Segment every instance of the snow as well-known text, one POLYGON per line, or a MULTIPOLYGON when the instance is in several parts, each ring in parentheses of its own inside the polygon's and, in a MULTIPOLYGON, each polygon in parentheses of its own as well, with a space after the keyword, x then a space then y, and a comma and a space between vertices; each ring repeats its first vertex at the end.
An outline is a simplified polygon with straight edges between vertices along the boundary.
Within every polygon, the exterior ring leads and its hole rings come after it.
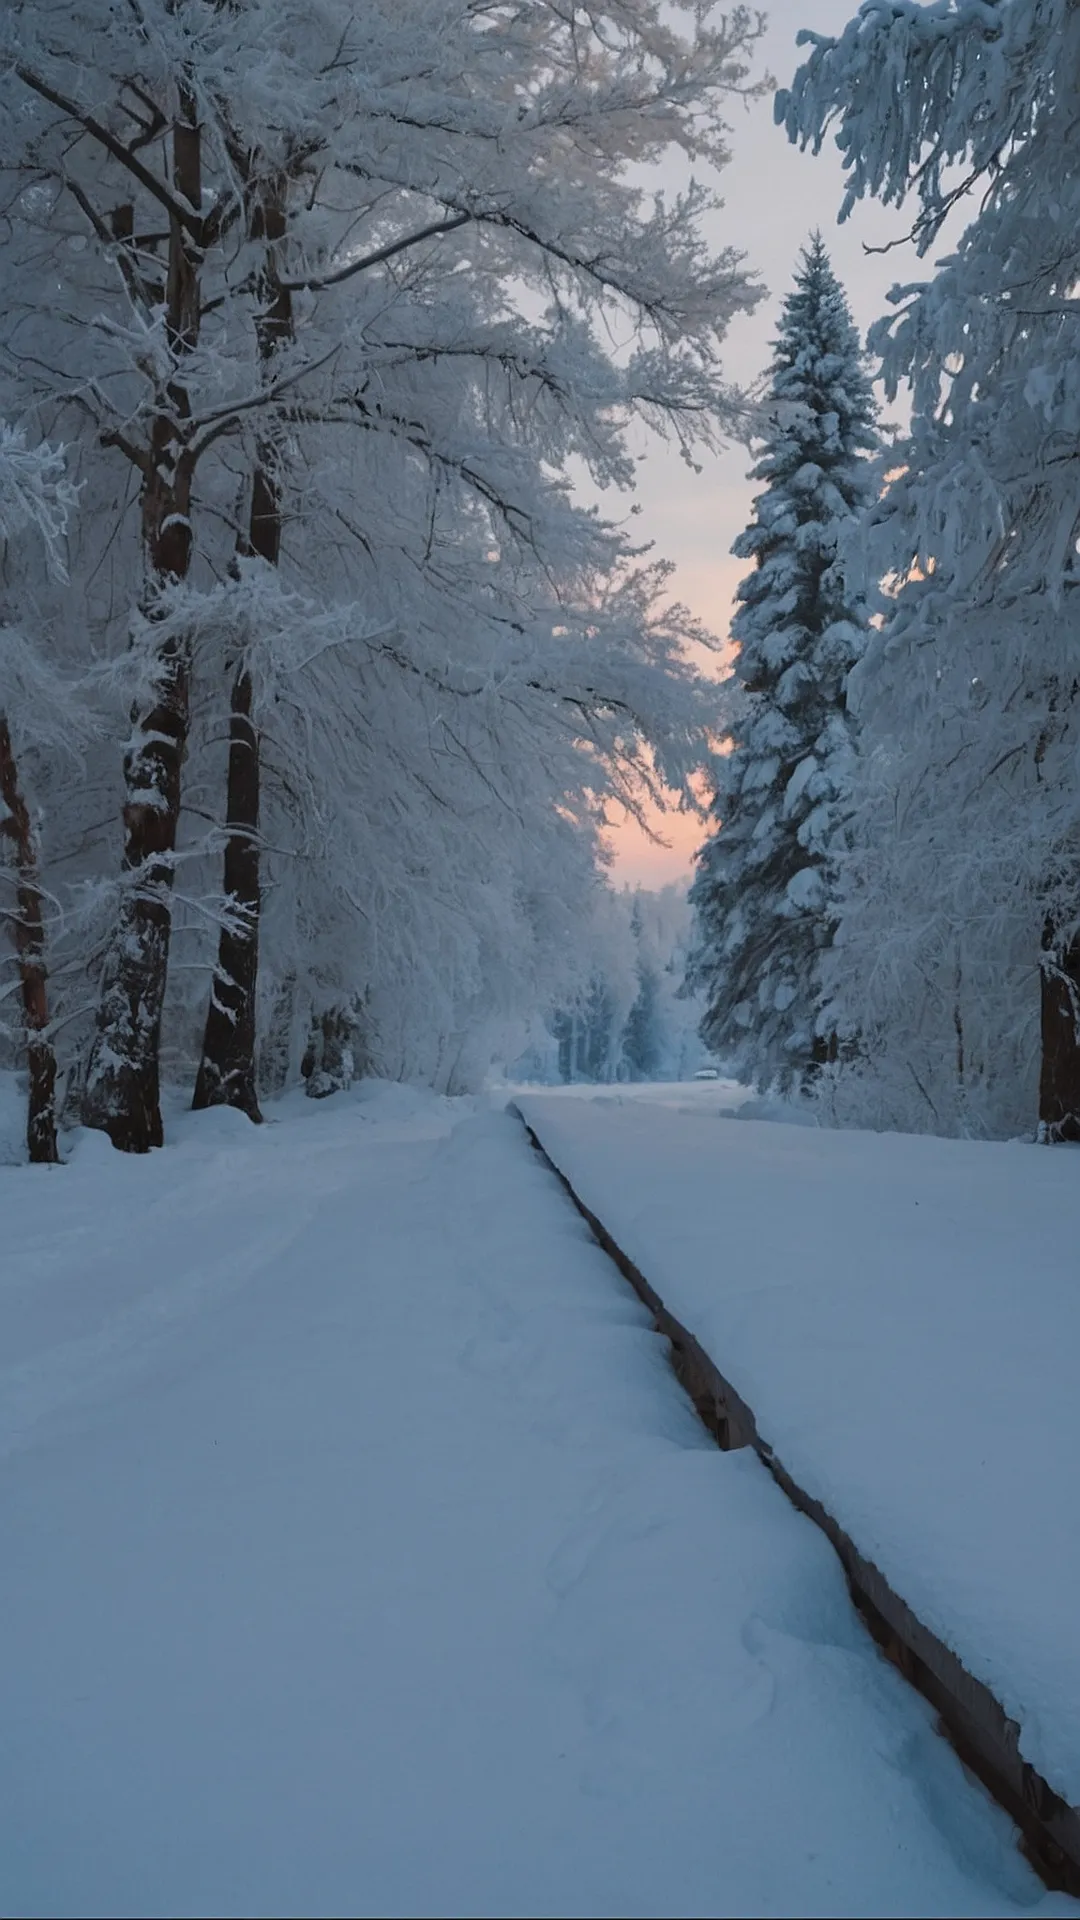
MULTIPOLYGON (((880 1658, 853 1615, 835 1556, 749 1454, 721 1455, 696 1423, 645 1315, 508 1112, 371 1082, 320 1103, 288 1098, 259 1130, 229 1111, 170 1117, 167 1149, 136 1160, 81 1134, 62 1169, 2 1166, 0 1511, 6 1584, 0 1712, 0 1910, 22 1914, 695 1915, 1070 1915, 1075 1904, 1044 1892, 1014 1849, 1012 1830, 934 1732, 931 1713, 880 1658)), ((541 1108, 580 1141, 594 1128, 601 1167, 619 1118, 646 1122, 658 1137, 686 1119, 653 1098, 632 1109, 568 1099, 541 1108)), ((729 1128, 743 1147, 783 1131, 763 1125, 729 1128)))
POLYGON ((749 1127, 732 1114, 732 1088, 656 1089, 648 1107, 626 1097, 584 1104, 527 1094, 520 1106, 557 1166, 751 1407, 763 1436, 801 1487, 818 1498, 925 1624, 987 1685, 1021 1728, 1020 1751, 1072 1805, 1080 1802, 1080 1644, 1075 1627, 1080 1555, 1074 1482, 1080 1435, 1074 1359, 1080 1350, 1080 1290, 1076 1283, 1080 1212, 1077 1157, 1068 1149, 828 1130, 771 1120, 749 1127))

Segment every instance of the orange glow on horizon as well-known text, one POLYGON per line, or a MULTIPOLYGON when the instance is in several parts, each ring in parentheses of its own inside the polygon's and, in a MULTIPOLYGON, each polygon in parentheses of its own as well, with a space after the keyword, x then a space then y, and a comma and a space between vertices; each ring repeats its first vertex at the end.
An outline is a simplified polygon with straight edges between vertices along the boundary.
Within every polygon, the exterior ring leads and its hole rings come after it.
POLYGON ((650 810, 650 824, 668 845, 659 845, 652 841, 636 821, 629 817, 608 829, 604 836, 616 856, 609 872, 612 883, 617 887, 629 884, 655 889, 677 882, 688 882, 692 876, 694 854, 706 836, 707 822, 688 812, 650 810))
MULTIPOLYGON (((608 873, 613 886, 640 885, 654 890, 673 883, 688 884, 693 874, 693 857, 709 832, 707 819, 678 808, 678 797, 672 792, 668 808, 648 806, 645 810, 650 828, 665 844, 656 844, 630 814, 608 826, 604 837, 615 857, 608 873)), ((712 564, 681 565, 672 584, 672 598, 684 601, 718 637, 727 635, 733 610, 735 588, 746 572, 746 563, 720 555, 712 564)), ((693 647, 689 653, 704 676, 720 682, 730 670, 733 650, 729 642, 719 650, 693 647)), ((705 776, 696 776, 694 783, 699 800, 706 807, 711 796, 705 776)), ((726 750, 719 740, 714 743, 717 751, 726 750)))

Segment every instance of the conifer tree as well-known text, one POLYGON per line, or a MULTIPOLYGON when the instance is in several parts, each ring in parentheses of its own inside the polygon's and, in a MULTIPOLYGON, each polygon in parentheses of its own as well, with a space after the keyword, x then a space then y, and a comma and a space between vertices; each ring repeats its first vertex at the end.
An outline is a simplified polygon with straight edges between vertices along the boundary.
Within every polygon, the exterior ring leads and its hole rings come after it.
POLYGON ((793 1086, 827 1056, 829 1039, 818 1031, 817 958, 832 936, 828 866, 850 775, 851 741, 844 694, 846 677, 861 651, 866 615, 846 580, 839 544, 868 499, 870 464, 864 456, 876 446, 872 397, 854 325, 819 234, 805 250, 782 313, 770 375, 765 445, 752 477, 766 483, 732 552, 756 563, 741 585, 731 634, 737 644, 731 752, 720 762, 714 806, 715 830, 700 852, 692 895, 697 927, 687 982, 705 993, 702 1038, 739 1073, 761 1085, 793 1086))
POLYGON ((859 1057, 836 1084, 833 1111, 857 1124, 1012 1137, 1035 1117, 1043 1141, 1080 1141, 1080 564, 1076 446, 1080 437, 1080 189, 1075 104, 1080 83, 1080 10, 1069 0, 948 1, 940 6, 862 7, 838 38, 804 33, 810 54, 774 107, 791 138, 815 149, 834 131, 847 174, 842 219, 862 197, 909 208, 916 252, 926 256, 953 211, 968 221, 931 277, 892 289, 889 313, 869 335, 889 399, 903 384, 911 394, 911 428, 865 537, 874 572, 898 588, 851 681, 861 744, 851 846, 844 863, 832 1004, 838 1030, 860 1034, 859 1057))

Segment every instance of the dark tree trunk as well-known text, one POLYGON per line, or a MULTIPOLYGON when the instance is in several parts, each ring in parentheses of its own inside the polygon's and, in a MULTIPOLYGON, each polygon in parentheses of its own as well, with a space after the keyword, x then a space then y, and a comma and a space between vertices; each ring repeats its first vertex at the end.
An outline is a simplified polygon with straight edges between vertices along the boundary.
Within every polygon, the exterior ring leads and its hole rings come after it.
MULTIPOLYGON (((117 1149, 142 1153, 163 1143, 159 1077, 159 1047, 171 933, 172 895, 181 795, 181 776, 189 729, 190 651, 188 640, 173 635, 163 641, 158 654, 157 698, 149 712, 133 712, 131 745, 125 758, 124 869, 127 880, 104 964, 95 1037, 89 1062, 84 1109, 86 1123, 106 1130, 117 1149)), ((191 406, 181 375, 184 358, 197 344, 200 316, 200 251, 176 216, 171 217, 165 295, 166 328, 173 366, 141 461, 143 541, 147 580, 143 613, 151 623, 162 618, 162 591, 188 576, 192 552, 191 507, 192 460, 187 429, 191 406)), ((194 98, 182 91, 172 134, 173 182, 190 207, 201 206, 200 134, 194 98)))
MULTIPOLYGON (((195 1110, 222 1103, 235 1106, 255 1122, 261 1121, 256 1080, 256 1012, 261 902, 259 831, 260 821, 260 739, 252 717, 252 681, 242 658, 235 670, 231 693, 224 888, 229 919, 222 929, 193 1101, 195 1110)), ((249 215, 249 235, 265 247, 259 285, 261 305, 256 324, 260 359, 267 374, 280 348, 292 337, 292 295, 281 285, 277 248, 284 237, 287 182, 280 174, 254 187, 249 215)), ((275 567, 279 564, 282 532, 279 454, 271 436, 257 440, 248 534, 243 550, 275 567)))
POLYGON ((7 718, 0 713, 0 795, 5 811, 0 829, 12 844, 17 874, 14 937, 28 1058, 28 1104, 26 1137, 30 1162, 52 1164, 58 1161, 55 1108, 56 1059, 49 1033, 48 984, 45 951, 45 923, 36 847, 29 811, 20 786, 7 718))
POLYGON ((833 1031, 826 1034, 815 1034, 811 1042, 810 1059, 803 1077, 810 1085, 823 1068, 836 1063, 840 1052, 838 1034, 833 1031))
POLYGON ((326 1011, 313 1021, 301 1070, 307 1096, 318 1099, 349 1088, 357 1077, 356 1043, 359 1037, 359 1027, 355 1014, 347 1007, 337 1006, 326 1011))
POLYGON ((1041 980, 1041 1065, 1039 1095, 1039 1138, 1046 1143, 1080 1142, 1080 936, 1074 936, 1065 946, 1056 940, 1051 923, 1044 928, 1041 980))
POLYGON ((258 1104, 255 1068, 256 1004, 261 894, 258 836, 260 801, 260 752, 258 735, 252 721, 252 685, 249 673, 241 666, 232 685, 227 793, 227 839, 224 852, 224 887, 230 922, 222 927, 193 1101, 196 1110, 222 1104, 237 1107, 256 1123, 263 1119, 258 1104))
POLYGON ((181 790, 181 772, 189 721, 189 662, 186 644, 175 640, 162 649, 159 701, 149 713, 133 713, 133 746, 125 758, 124 869, 128 876, 103 969, 95 1037, 89 1064, 83 1116, 88 1125, 102 1127, 121 1151, 145 1152, 164 1143, 160 1106, 159 1050, 171 931, 172 893, 181 790))

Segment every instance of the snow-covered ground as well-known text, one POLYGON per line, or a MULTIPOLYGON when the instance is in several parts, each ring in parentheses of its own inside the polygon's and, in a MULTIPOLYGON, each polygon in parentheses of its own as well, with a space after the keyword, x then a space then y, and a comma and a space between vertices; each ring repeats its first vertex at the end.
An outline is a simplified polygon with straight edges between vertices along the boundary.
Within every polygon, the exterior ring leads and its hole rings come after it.
POLYGON ((801 1486, 820 1500, 920 1617, 992 1691, 1019 1725, 1021 1752, 1070 1803, 1080 1805, 1080 1512, 1074 1486, 1080 1447, 1080 1161, 1072 1150, 745 1123, 732 1088, 716 1084, 570 1100, 560 1095, 523 1095, 520 1104, 556 1164, 752 1408, 760 1430, 801 1486))
POLYGON ((261 1131, 229 1113, 177 1119, 166 1151, 134 1161, 83 1135, 65 1169, 1 1168, 0 1513, 4 1585, 0 1704, 0 1911, 23 1914, 696 1915, 1067 1915, 1078 1908, 1044 1892, 1014 1850, 1012 1830, 935 1733, 930 1712, 879 1657, 853 1615, 832 1550, 788 1505, 754 1457, 716 1452, 685 1403, 645 1316, 507 1112, 373 1085, 325 1103, 285 1102, 261 1131))

